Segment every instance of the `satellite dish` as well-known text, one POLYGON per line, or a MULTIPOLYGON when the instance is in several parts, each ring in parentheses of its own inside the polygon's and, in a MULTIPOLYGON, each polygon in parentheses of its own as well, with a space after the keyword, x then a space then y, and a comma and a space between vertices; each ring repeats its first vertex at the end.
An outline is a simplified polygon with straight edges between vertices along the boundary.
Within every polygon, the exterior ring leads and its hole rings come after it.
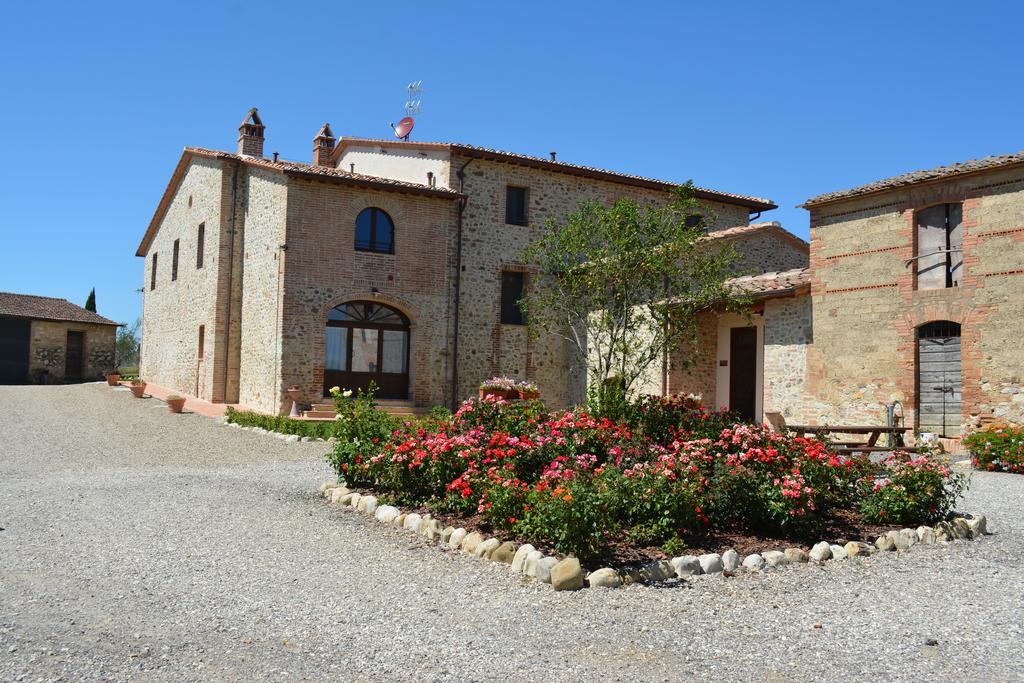
POLYGON ((406 140, 412 131, 414 126, 414 120, 410 115, 400 120, 394 128, 395 136, 400 139, 406 140))

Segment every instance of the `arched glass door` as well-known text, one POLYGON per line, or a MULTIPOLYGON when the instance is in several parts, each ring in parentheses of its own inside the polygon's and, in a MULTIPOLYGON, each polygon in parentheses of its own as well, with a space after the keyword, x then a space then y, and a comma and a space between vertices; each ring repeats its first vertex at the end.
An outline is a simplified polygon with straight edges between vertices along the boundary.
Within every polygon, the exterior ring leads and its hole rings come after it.
POLYGON ((376 302, 356 301, 339 305, 328 313, 325 336, 324 395, 328 395, 332 386, 355 390, 368 388, 371 382, 377 385, 379 398, 406 399, 408 395, 409 320, 401 312, 376 302))

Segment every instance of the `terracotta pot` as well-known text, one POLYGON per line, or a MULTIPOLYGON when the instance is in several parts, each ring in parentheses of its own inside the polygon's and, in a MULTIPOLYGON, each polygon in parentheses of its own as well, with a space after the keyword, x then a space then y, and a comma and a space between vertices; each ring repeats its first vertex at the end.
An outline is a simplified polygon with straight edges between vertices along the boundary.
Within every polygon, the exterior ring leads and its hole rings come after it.
POLYGON ((109 386, 118 386, 120 379, 120 373, 110 373, 106 375, 106 380, 109 386))
POLYGON ((146 382, 138 382, 130 384, 130 389, 136 398, 143 398, 145 392, 146 386, 146 382))
POLYGON ((507 400, 518 398, 519 392, 516 390, 509 390, 493 388, 479 388, 479 397, 483 399, 489 396, 493 396, 500 399, 507 400))
POLYGON ((518 397, 522 400, 527 400, 538 399, 540 396, 540 392, 537 390, 519 390, 518 397))
POLYGON ((182 413, 186 400, 185 398, 168 398, 166 402, 170 412, 175 413, 182 413))

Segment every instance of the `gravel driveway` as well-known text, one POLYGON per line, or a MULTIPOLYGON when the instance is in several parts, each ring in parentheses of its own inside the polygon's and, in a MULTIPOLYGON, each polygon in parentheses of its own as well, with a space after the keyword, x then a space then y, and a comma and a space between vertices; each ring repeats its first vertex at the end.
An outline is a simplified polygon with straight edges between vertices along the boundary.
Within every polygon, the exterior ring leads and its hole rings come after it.
POLYGON ((742 578, 704 577, 680 586, 554 593, 547 586, 524 583, 499 566, 431 548, 407 534, 328 506, 313 491, 329 475, 318 444, 286 444, 274 437, 230 429, 198 415, 170 416, 162 403, 99 385, 0 388, 0 679, 7 680, 636 680, 865 680, 1023 680, 1024 669, 1024 476, 976 474, 964 510, 985 513, 995 534, 983 540, 796 569, 742 578))

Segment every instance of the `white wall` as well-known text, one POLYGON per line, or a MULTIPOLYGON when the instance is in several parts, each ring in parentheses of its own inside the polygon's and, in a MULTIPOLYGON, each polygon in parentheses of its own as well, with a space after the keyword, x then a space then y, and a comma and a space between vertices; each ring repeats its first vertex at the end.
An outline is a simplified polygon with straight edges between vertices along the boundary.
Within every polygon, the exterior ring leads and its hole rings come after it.
POLYGON ((759 315, 752 315, 750 319, 734 314, 722 314, 718 319, 718 332, 716 368, 716 407, 730 406, 729 388, 730 372, 732 361, 730 357, 731 343, 731 328, 757 326, 757 353, 755 375, 756 380, 755 395, 755 420, 760 421, 763 415, 764 342, 764 318, 759 315), (724 360, 728 362, 724 367, 720 362, 724 360))
POLYGON ((349 172, 352 163, 356 173, 427 185, 428 181, 427 172, 433 172, 437 188, 448 188, 448 169, 449 155, 447 150, 396 149, 370 145, 347 145, 339 160, 337 169, 349 172))

